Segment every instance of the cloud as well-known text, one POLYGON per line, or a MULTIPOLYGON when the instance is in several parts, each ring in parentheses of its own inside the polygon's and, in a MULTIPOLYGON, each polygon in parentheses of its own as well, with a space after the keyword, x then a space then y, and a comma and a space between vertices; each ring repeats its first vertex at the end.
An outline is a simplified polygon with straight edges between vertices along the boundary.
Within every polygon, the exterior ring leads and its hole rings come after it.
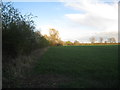
POLYGON ((16 2, 59 2, 59 0, 4 0, 4 2, 11 2, 9 1, 16 2))
POLYGON ((106 39, 110 37, 115 37, 117 41, 118 39, 118 8, 117 3, 112 1, 112 4, 104 3, 105 0, 102 1, 104 2, 101 2, 101 0, 67 0, 61 0, 65 5, 66 7, 70 7, 70 9, 77 10, 81 12, 79 13, 75 13, 67 14, 66 12, 65 17, 66 17, 65 20, 59 20, 59 17, 53 25, 51 22, 51 25, 43 25, 39 28, 41 28, 41 33, 44 34, 48 34, 49 27, 50 28, 54 28, 58 30, 60 34, 61 39, 65 41, 70 40, 70 41, 79 40, 81 42, 89 42, 89 38, 92 36, 94 36, 99 39, 99 37, 104 37, 102 38, 106 39))
POLYGON ((89 30, 84 31, 85 30, 81 30, 81 35, 83 31, 84 32, 84 35, 80 36, 82 37, 78 37, 80 41, 84 42, 85 41, 89 41, 89 37, 94 36, 97 38, 102 37, 106 39, 110 37, 115 37, 118 42, 118 0, 75 0, 70 2, 66 0, 61 0, 64 1, 65 6, 68 7, 72 8, 73 10, 77 10, 81 12, 79 13, 77 13, 65 14, 65 18, 66 17, 73 23, 79 24, 80 25, 79 29, 81 26, 89 28, 87 29, 89 30), (91 27, 93 30, 90 29, 91 27))
POLYGON ((65 2, 65 6, 74 8, 75 9, 82 11, 84 11, 84 13, 72 14, 66 14, 65 16, 74 22, 79 23, 81 25, 83 25, 87 27, 91 27, 104 31, 118 31, 118 7, 117 3, 110 4, 106 3, 102 3, 98 2, 101 0, 81 0, 78 2, 65 2))

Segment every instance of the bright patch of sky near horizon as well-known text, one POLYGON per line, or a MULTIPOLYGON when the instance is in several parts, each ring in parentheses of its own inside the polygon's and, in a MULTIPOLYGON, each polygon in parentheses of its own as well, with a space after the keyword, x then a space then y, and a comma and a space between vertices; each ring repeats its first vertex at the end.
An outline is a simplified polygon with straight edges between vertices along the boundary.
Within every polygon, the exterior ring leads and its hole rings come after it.
POLYGON ((92 36, 94 36, 98 38, 101 37, 105 38, 114 37, 118 40, 118 4, 115 2, 113 2, 117 0, 109 0, 109 3, 108 0, 75 0, 78 2, 70 2, 66 0, 61 0, 58 2, 14 2, 13 5, 14 7, 19 9, 19 11, 23 14, 31 13, 35 16, 37 16, 37 18, 34 18, 34 19, 36 26, 36 30, 40 30, 43 35, 46 34, 48 34, 49 28, 54 28, 59 31, 61 39, 65 41, 69 41, 68 40, 72 41, 77 40, 81 42, 89 42, 89 38, 92 36))

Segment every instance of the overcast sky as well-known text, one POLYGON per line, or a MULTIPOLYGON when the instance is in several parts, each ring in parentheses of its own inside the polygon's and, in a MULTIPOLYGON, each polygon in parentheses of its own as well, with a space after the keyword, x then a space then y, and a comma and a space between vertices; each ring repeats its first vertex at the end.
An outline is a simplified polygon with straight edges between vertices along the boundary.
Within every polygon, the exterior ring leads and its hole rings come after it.
POLYGON ((17 7, 22 14, 26 14, 31 12, 34 16, 38 16, 38 17, 34 19, 36 25, 36 29, 41 31, 42 34, 48 34, 49 27, 50 28, 54 28, 59 31, 61 39, 65 41, 69 41, 68 40, 72 41, 77 40, 81 42, 89 42, 89 38, 92 36, 94 36, 98 38, 101 37, 105 38, 114 37, 118 40, 118 5, 117 0, 55 0, 56 2, 15 2, 13 4, 15 7, 16 9, 17 7))

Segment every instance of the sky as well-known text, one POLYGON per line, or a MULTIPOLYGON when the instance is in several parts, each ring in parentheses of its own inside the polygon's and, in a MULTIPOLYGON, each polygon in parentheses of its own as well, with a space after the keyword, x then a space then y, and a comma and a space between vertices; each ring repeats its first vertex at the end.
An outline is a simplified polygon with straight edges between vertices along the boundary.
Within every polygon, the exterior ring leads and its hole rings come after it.
POLYGON ((36 0, 38 1, 34 2, 36 1, 30 2, 30 0, 22 3, 22 0, 20 2, 12 0, 14 1, 13 6, 18 9, 22 14, 26 14, 31 13, 35 16, 37 16, 38 17, 33 19, 35 22, 36 26, 36 30, 42 31, 41 32, 41 34, 49 34, 49 30, 50 28, 54 28, 59 31, 60 36, 63 41, 73 41, 77 40, 81 42, 89 42, 89 38, 93 36, 97 38, 98 41, 99 37, 103 37, 104 39, 105 40, 110 37, 115 37, 118 42, 118 0, 55 0, 51 1, 51 2, 47 0, 46 2, 36 0))

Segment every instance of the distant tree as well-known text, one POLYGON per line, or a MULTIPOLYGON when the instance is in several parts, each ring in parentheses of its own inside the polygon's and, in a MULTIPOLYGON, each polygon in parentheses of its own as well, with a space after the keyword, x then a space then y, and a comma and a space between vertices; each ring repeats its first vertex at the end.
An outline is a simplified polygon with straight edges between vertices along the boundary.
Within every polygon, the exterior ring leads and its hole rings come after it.
POLYGON ((101 44, 103 42, 103 38, 101 37, 99 39, 101 44))
POLYGON ((93 37, 89 38, 89 39, 91 43, 95 43, 96 39, 95 37, 93 37))
POLYGON ((49 30, 49 36, 50 34, 49 39, 50 42, 52 46, 53 44, 53 46, 59 44, 61 40, 59 36, 59 32, 56 30, 52 28, 49 30))
POLYGON ((66 41, 66 45, 72 45, 74 44, 70 41, 66 41))
POLYGON ((45 34, 44 36, 49 42, 50 40, 49 36, 45 34))
POLYGON ((35 34, 35 41, 37 41, 33 43, 37 43, 36 44, 35 48, 39 48, 44 47, 49 45, 49 43, 47 39, 43 36, 41 35, 40 31, 37 31, 33 34, 35 34))
POLYGON ((57 46, 63 46, 64 45, 64 41, 62 41, 61 38, 58 42, 57 46))
POLYGON ((107 41, 103 42, 106 43, 107 43, 107 41))
POLYGON ((116 41, 114 37, 110 37, 112 38, 108 38, 108 42, 111 43, 116 43, 116 41))
POLYGON ((74 45, 79 45, 80 44, 79 41, 75 40, 74 43, 74 45))

